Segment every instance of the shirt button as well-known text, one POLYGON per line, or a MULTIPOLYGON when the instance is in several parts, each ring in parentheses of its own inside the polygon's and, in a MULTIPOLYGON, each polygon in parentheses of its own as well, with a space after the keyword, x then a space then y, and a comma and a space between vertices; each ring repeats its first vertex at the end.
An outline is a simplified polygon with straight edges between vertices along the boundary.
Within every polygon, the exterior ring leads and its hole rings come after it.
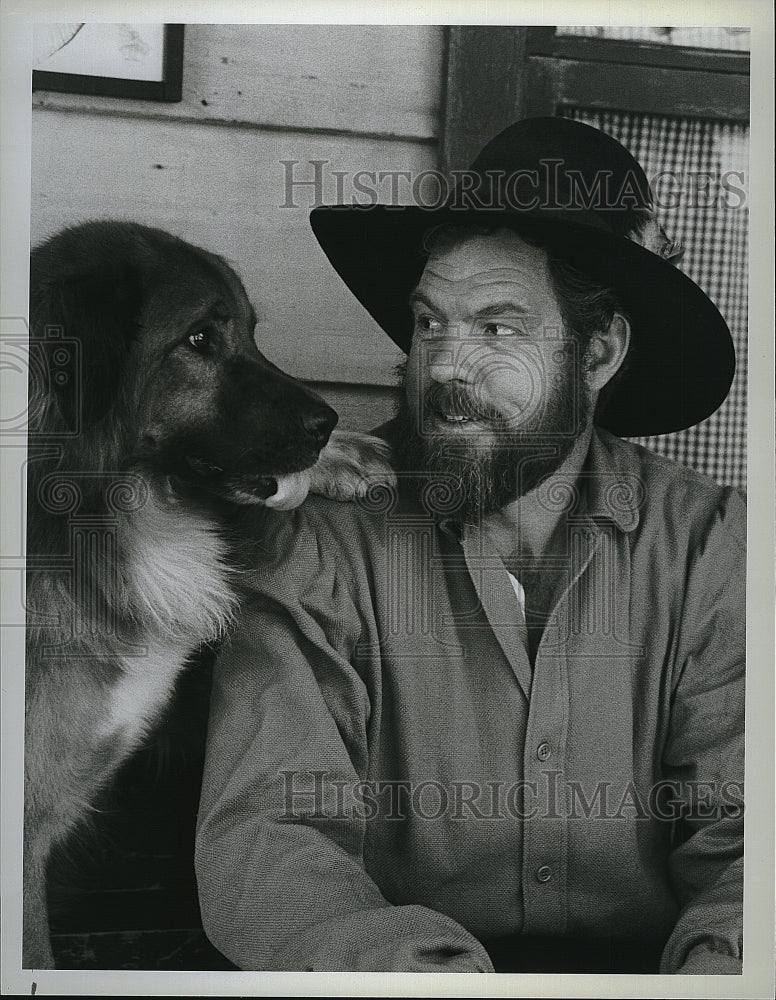
POLYGON ((545 742, 538 744, 536 752, 537 758, 541 761, 545 761, 552 755, 552 750, 549 744, 545 742))
POLYGON ((541 883, 545 883, 549 882, 552 876, 552 869, 548 866, 545 865, 538 868, 536 874, 537 881, 541 883))

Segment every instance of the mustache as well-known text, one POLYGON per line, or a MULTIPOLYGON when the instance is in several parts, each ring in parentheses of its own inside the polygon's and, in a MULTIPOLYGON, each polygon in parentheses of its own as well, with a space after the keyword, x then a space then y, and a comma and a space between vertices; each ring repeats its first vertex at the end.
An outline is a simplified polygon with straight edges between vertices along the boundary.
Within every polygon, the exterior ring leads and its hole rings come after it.
POLYGON ((496 408, 480 399, 465 384, 450 382, 452 383, 433 383, 426 391, 423 398, 423 405, 426 412, 436 412, 496 423, 503 422, 504 416, 496 408))

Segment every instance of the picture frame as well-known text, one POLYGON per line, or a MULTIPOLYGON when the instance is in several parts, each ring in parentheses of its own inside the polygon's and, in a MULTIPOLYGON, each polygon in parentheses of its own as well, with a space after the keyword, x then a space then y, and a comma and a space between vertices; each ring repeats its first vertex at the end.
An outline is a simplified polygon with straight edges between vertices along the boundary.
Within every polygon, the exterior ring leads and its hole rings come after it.
POLYGON ((184 25, 143 23, 129 24, 38 24, 34 30, 34 56, 32 76, 32 89, 101 96, 168 102, 180 102, 182 95, 184 25))

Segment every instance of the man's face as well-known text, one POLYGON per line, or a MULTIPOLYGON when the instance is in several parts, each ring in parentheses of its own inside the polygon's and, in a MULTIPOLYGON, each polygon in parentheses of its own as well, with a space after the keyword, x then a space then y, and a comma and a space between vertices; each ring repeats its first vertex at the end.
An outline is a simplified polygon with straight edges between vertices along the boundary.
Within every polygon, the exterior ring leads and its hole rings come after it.
POLYGON ((404 470, 450 474, 461 481, 461 513, 466 521, 501 507, 534 488, 560 467, 589 421, 591 405, 575 341, 566 334, 551 282, 545 251, 522 241, 513 231, 501 230, 484 236, 471 236, 449 248, 433 252, 410 299, 414 320, 414 334, 405 377, 405 396, 398 415, 400 460, 404 470))

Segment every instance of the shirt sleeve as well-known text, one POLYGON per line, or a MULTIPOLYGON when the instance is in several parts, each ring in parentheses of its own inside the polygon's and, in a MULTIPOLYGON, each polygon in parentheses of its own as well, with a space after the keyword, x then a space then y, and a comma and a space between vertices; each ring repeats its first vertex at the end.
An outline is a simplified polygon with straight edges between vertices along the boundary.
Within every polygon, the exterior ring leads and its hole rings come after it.
POLYGON ((746 518, 743 500, 731 490, 721 510, 716 514, 705 539, 694 554, 690 566, 678 650, 669 735, 663 753, 664 774, 677 787, 684 814, 680 825, 687 834, 669 855, 669 871, 681 909, 674 929, 663 952, 661 972, 688 974, 739 974, 742 970, 743 901, 743 831, 745 618, 745 564, 746 518))
POLYGON ((196 843, 196 870, 204 929, 217 948, 242 970, 492 972, 492 966, 484 947, 457 922, 421 905, 391 905, 365 870, 363 852, 366 818, 353 791, 367 775, 368 688, 350 661, 363 626, 344 571, 321 545, 320 533, 306 528, 303 513, 293 512, 270 520, 261 567, 250 579, 250 593, 237 628, 215 667, 207 748, 196 843))

